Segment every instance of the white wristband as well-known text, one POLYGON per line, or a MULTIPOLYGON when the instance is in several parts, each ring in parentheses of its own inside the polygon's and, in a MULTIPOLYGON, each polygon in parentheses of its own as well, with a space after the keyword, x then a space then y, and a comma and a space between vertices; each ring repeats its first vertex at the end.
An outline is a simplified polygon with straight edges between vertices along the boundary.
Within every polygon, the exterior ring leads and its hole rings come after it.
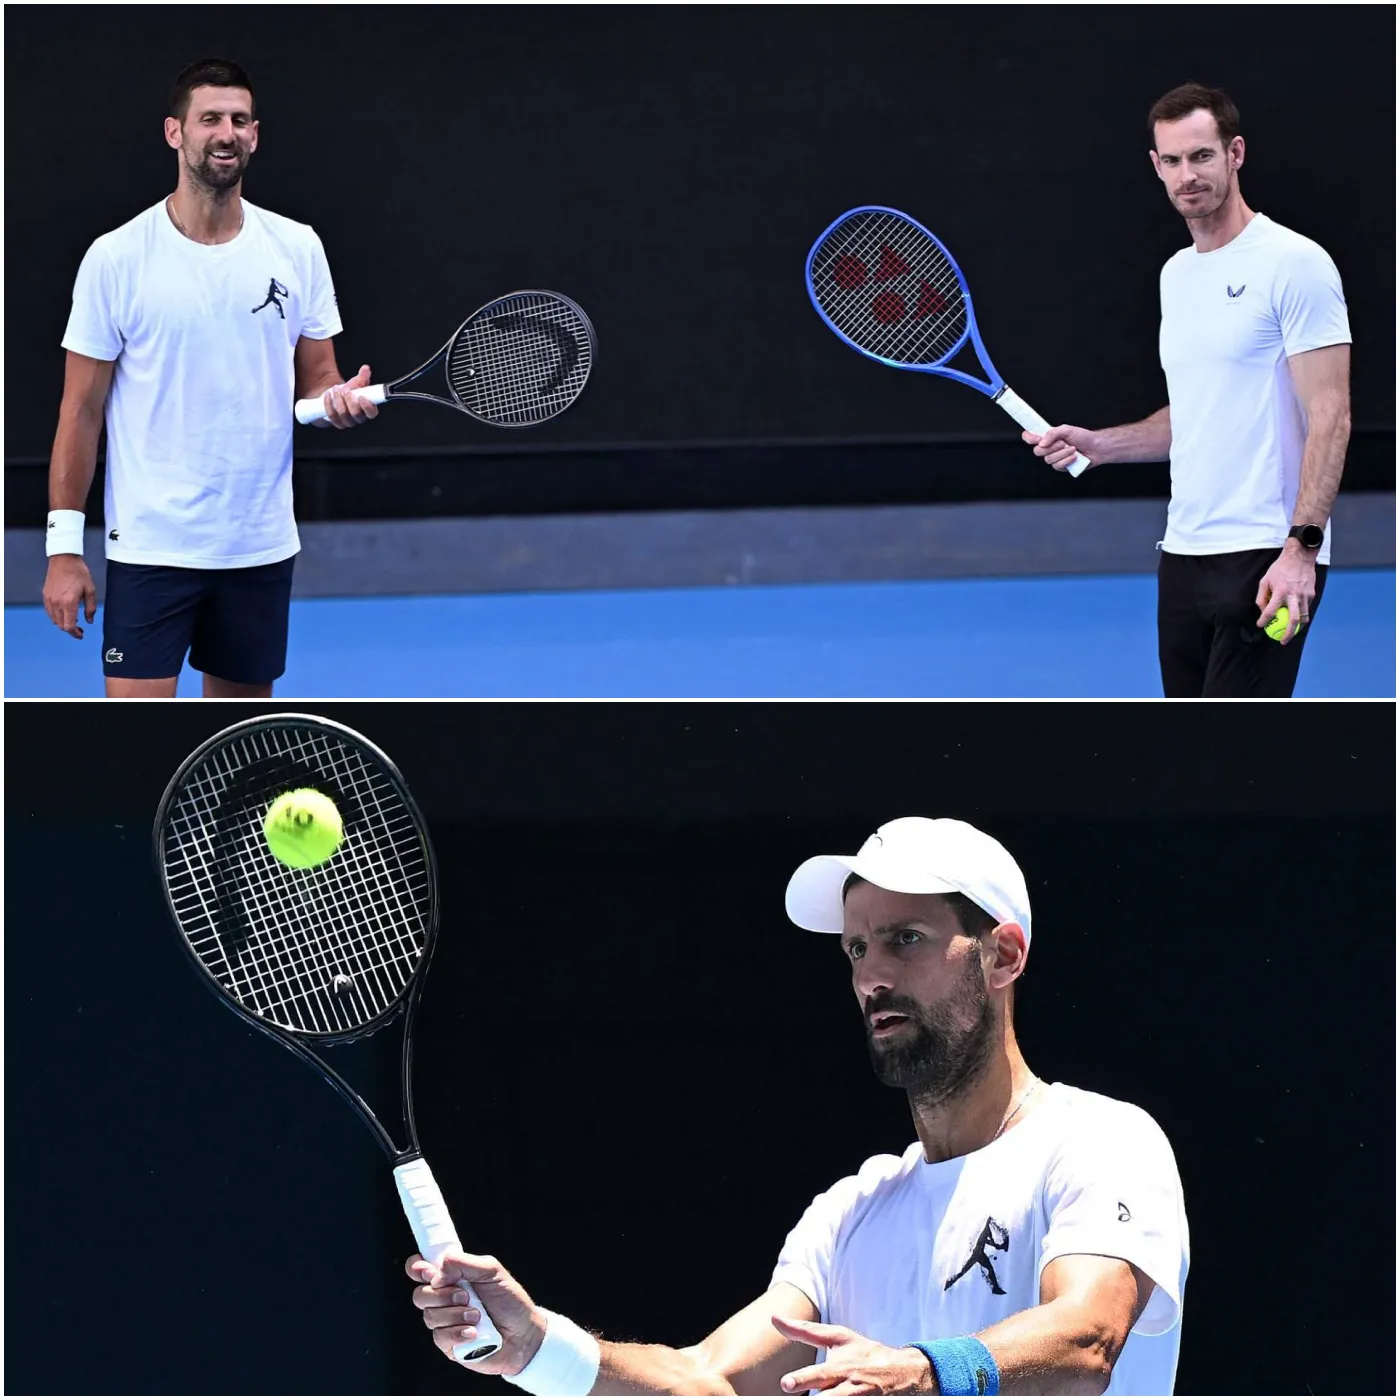
POLYGON ((514 1385, 535 1395, 580 1397, 588 1395, 596 1381, 600 1367, 600 1349, 597 1339, 566 1317, 541 1309, 546 1319, 546 1333, 541 1345, 527 1366, 517 1374, 505 1378, 514 1385))
POLYGON ((62 554, 75 554, 81 556, 83 552, 83 537, 85 518, 83 512, 71 510, 54 510, 48 513, 46 533, 46 555, 51 556, 62 554))

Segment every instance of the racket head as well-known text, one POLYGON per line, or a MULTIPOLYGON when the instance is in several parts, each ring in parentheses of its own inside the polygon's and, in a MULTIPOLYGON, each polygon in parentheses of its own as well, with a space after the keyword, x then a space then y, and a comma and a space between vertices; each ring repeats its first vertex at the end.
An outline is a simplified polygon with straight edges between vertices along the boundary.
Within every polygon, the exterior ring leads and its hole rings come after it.
POLYGON ((596 337, 591 321, 577 304, 562 294, 545 290, 517 291, 485 304, 463 323, 445 347, 444 366, 449 389, 457 406, 472 417, 499 428, 528 428, 550 420, 569 408, 583 392, 596 357, 596 337))
POLYGON ((425 822, 398 770, 382 751, 348 727, 311 715, 276 714, 242 722, 215 734, 181 764, 162 797, 153 829, 153 855, 168 907, 187 952, 207 985, 240 1016, 290 1042, 333 1043, 359 1039, 385 1026, 411 1001, 431 957, 439 920, 436 861, 425 822), (312 869, 292 869, 274 858, 263 835, 263 818, 276 795, 300 787, 313 787, 333 798, 345 827, 341 845, 329 860, 312 869))
POLYGON ((838 337, 867 357, 892 367, 937 372, 972 338, 982 363, 994 382, 985 386, 953 369, 944 372, 992 393, 1002 385, 986 357, 977 334, 970 293, 960 268, 940 240, 918 221, 899 211, 881 206, 861 206, 840 216, 818 237, 807 257, 806 282, 814 308, 838 337))

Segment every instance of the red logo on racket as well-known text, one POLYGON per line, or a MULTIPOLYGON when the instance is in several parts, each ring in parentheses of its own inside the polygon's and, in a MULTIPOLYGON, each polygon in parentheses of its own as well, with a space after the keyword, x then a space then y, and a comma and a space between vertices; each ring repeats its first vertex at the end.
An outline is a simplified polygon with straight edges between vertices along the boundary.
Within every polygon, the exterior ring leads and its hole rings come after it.
POLYGON ((920 318, 931 315, 939 315, 947 309, 948 303, 946 298, 926 281, 921 284, 919 299, 915 315, 920 318))
POLYGON ((884 324, 893 324, 903 319, 906 313, 906 305, 904 299, 896 292, 887 289, 878 293, 871 302, 871 310, 876 320, 884 324))
MULTIPOLYGON (((855 291, 872 279, 868 264, 853 253, 846 252, 836 258, 830 266, 830 277, 843 291, 855 291)), ((894 325, 909 315, 909 304, 904 295, 892 288, 885 287, 875 293, 869 305, 869 312, 876 321, 884 325, 894 325)), ((925 279, 921 279, 913 314, 916 320, 940 316, 950 309, 952 302, 925 279)), ((881 248, 873 279, 877 283, 888 282, 911 273, 912 269, 900 253, 885 243, 881 248)))
POLYGON ((861 259, 851 254, 843 254, 832 264, 832 278, 843 290, 855 290, 865 282, 867 275, 866 265, 861 259))
POLYGON ((909 264, 891 247, 884 245, 881 250, 880 264, 875 275, 877 281, 888 281, 895 277, 907 274, 911 271, 909 264))

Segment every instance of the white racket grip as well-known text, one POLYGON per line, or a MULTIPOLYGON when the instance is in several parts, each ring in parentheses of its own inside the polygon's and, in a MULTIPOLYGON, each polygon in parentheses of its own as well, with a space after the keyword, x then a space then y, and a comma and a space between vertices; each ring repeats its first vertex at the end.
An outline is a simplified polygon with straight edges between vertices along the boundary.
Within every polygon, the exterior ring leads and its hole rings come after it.
MULTIPOLYGON (((393 1173, 403 1207, 421 1254, 435 1264, 439 1263, 447 1250, 461 1251, 461 1245, 440 1189, 426 1160, 420 1157, 397 1165, 393 1173)), ((458 1361, 480 1361, 500 1350, 501 1338, 473 1288, 463 1280, 459 1286, 469 1294, 470 1306, 481 1312, 481 1320, 476 1324, 477 1338, 456 1343, 452 1352, 458 1361)))
MULTIPOLYGON (((1048 421, 1035 411, 1007 385, 993 398, 1023 429, 1043 435, 1051 426, 1048 421)), ((1080 452, 1067 469, 1070 475, 1077 478, 1090 466, 1089 459, 1080 452)))
MULTIPOLYGON (((298 422, 304 425, 310 425, 323 420, 328 416, 324 407, 324 394, 320 398, 296 400, 294 414, 298 422)), ((352 391, 377 405, 385 402, 388 397, 386 385, 378 384, 356 389, 352 391)))

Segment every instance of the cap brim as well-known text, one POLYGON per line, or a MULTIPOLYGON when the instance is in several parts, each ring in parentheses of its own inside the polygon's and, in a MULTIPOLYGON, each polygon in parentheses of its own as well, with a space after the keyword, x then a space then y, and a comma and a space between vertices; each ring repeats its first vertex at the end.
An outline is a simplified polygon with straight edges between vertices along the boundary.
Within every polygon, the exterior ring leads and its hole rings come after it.
POLYGON ((787 916, 798 927, 817 932, 841 934, 844 924, 842 890, 850 874, 857 874, 874 885, 897 892, 915 894, 945 894, 957 892, 958 887, 948 882, 924 877, 914 880, 893 875, 879 860, 867 857, 823 855, 809 858, 795 871, 788 884, 785 899, 787 916), (915 883, 919 888, 904 888, 915 883))

